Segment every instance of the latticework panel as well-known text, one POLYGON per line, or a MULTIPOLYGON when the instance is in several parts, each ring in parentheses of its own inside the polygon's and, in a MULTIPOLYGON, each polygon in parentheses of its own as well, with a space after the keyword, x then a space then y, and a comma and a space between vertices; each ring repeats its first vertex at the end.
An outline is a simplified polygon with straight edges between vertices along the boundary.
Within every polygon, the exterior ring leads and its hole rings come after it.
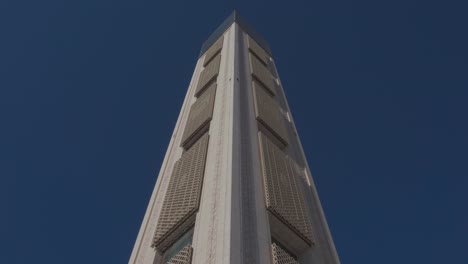
POLYGON ((216 90, 217 86, 216 83, 212 83, 207 89, 193 104, 190 111, 183 135, 182 141, 182 145, 186 150, 190 147, 200 134, 204 132, 204 128, 208 128, 208 123, 212 120, 213 110, 215 99, 216 90))
POLYGON ((195 222, 194 214, 199 208, 202 184, 205 167, 209 136, 206 132, 189 150, 182 154, 182 157, 175 163, 173 172, 171 176, 161 211, 153 240, 153 246, 159 250, 163 251, 188 228, 195 222))
POLYGON ((196 97, 200 96, 200 95, 208 86, 210 83, 215 82, 219 72, 221 58, 221 54, 218 53, 208 64, 201 73, 200 76, 197 88, 195 94, 196 97))
POLYGON ((260 147, 260 152, 266 202, 266 206, 269 211, 301 238, 310 245, 312 244, 312 235, 311 226, 307 214, 303 193, 299 185, 300 181, 301 173, 298 167, 293 160, 288 157, 282 150, 268 139, 269 138, 259 131, 260 147))
POLYGON ((206 51, 203 65, 205 67, 211 60, 216 55, 220 52, 223 46, 223 41, 224 39, 222 35, 210 48, 206 51))
POLYGON ((192 253, 193 249, 192 249, 191 245, 188 245, 183 248, 175 255, 168 261, 164 263, 167 264, 189 264, 193 261, 191 261, 192 257, 192 253))
POLYGON ((275 243, 273 243, 272 246, 272 250, 273 264, 299 264, 299 262, 294 259, 291 255, 280 246, 275 243))
POLYGON ((285 147, 288 143, 287 136, 287 132, 284 118, 280 111, 279 105, 276 103, 275 99, 270 96, 266 91, 255 82, 253 82, 253 87, 255 95, 255 104, 256 118, 266 126, 282 143, 285 147))
POLYGON ((249 37, 247 38, 248 46, 249 50, 257 56, 264 65, 267 65, 270 57, 264 50, 264 49, 259 46, 251 37, 249 37))
POLYGON ((255 56, 251 54, 250 55, 250 63, 252 76, 273 95, 275 95, 275 82, 272 75, 271 74, 267 67, 261 63, 259 59, 255 56))

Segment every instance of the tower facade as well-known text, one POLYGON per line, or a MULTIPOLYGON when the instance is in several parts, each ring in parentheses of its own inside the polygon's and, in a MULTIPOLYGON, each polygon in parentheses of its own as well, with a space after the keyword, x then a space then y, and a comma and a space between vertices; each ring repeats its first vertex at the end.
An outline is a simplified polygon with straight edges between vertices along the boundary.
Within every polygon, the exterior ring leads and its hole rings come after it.
POLYGON ((276 263, 280 264, 299 263, 340 263, 338 258, 282 86, 268 44, 235 12, 224 21, 203 45, 177 122, 129 262, 133 264, 186 263, 206 264, 235 263, 276 263))

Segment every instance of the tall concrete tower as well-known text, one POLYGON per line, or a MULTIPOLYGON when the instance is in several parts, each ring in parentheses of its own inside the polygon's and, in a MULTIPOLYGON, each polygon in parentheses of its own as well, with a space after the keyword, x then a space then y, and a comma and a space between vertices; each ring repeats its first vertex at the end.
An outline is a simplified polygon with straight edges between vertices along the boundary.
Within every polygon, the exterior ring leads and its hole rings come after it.
POLYGON ((269 263, 287 264, 294 263, 335 264, 339 261, 281 83, 268 44, 235 11, 216 30, 203 45, 175 128, 129 262, 133 264, 185 263, 204 264, 241 263, 269 263))

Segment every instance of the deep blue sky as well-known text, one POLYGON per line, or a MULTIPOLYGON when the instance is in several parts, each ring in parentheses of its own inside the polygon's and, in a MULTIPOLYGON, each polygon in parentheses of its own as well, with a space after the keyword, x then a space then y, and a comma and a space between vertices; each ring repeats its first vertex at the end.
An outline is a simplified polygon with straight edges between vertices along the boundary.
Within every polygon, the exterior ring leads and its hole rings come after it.
POLYGON ((269 41, 322 201, 342 263, 468 263, 466 252, 468 232, 468 138, 468 64, 467 5, 462 1, 369 0, 283 1, 133 1, 102 0, 82 1, 38 1, 2 0, 0 6, 0 264, 39 263, 127 263, 186 91, 202 43, 235 8, 269 41))

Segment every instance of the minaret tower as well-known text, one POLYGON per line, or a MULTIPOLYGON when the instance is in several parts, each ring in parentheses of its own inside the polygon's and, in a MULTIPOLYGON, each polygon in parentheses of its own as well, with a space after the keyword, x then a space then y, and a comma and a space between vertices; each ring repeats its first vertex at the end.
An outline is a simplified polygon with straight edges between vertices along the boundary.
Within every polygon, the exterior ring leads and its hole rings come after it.
POLYGON ((268 44, 235 11, 215 31, 203 45, 177 122, 129 262, 133 264, 186 263, 202 264, 243 263, 273 263, 284 264, 295 263, 336 264, 340 263, 297 132, 268 44))

